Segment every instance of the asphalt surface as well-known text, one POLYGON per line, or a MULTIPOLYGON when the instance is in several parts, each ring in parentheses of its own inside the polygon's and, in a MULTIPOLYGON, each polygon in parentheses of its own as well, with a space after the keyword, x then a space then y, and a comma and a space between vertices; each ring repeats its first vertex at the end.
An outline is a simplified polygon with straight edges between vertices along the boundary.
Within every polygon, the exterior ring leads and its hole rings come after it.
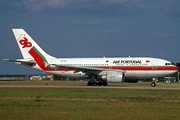
POLYGON ((0 88, 9 87, 27 87, 32 88, 30 87, 35 88, 90 88, 95 89, 99 88, 108 89, 163 89, 176 90, 180 90, 180 87, 170 86, 158 86, 154 87, 148 86, 75 86, 63 85, 59 85, 43 84, 0 84, 0 88))

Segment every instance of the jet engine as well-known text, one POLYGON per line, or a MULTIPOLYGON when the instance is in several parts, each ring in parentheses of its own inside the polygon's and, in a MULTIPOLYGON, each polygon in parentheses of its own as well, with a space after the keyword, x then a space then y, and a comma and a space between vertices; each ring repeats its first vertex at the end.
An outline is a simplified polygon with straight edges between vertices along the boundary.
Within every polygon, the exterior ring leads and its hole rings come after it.
POLYGON ((107 73, 101 76, 103 77, 100 79, 110 82, 124 82, 125 78, 125 76, 123 72, 117 71, 107 71, 109 72, 105 72, 107 73))

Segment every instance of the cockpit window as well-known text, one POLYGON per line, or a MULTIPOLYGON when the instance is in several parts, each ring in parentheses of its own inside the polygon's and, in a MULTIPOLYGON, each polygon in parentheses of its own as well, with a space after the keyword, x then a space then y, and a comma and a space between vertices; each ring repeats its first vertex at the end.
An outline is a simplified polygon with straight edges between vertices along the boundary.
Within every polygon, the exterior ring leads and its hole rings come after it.
POLYGON ((171 65, 175 65, 175 63, 171 62, 171 65))
POLYGON ((172 62, 170 63, 165 63, 165 65, 176 65, 172 62))

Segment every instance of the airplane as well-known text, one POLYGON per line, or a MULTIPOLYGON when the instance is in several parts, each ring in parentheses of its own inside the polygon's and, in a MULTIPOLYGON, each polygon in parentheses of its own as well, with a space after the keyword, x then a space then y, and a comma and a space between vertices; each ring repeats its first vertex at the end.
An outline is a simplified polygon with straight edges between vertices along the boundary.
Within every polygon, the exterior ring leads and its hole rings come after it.
MULTIPOLYGON (((109 82, 132 82, 132 83, 136 82, 140 79, 154 78, 159 77, 163 77, 174 73, 178 71, 178 67, 174 63, 164 59, 148 57, 118 57, 86 58, 57 58, 50 55, 45 52, 27 33, 22 29, 12 29, 16 40, 20 50, 23 57, 23 59, 3 59, 9 61, 32 68, 48 73, 54 74, 59 76, 73 78, 88 78, 87 86, 107 86, 109 82)), ((156 83, 153 81, 151 84, 152 88, 156 86, 156 83)))

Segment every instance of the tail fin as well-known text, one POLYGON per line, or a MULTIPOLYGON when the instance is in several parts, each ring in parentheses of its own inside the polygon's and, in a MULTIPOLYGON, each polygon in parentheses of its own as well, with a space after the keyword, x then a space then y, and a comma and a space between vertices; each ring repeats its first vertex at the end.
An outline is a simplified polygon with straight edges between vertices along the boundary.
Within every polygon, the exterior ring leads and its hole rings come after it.
POLYGON ((22 29, 12 29, 13 32, 16 39, 16 40, 21 52, 24 59, 31 59, 35 58, 37 54, 38 54, 44 58, 55 58, 51 56, 44 51, 43 50, 26 32, 22 29))

